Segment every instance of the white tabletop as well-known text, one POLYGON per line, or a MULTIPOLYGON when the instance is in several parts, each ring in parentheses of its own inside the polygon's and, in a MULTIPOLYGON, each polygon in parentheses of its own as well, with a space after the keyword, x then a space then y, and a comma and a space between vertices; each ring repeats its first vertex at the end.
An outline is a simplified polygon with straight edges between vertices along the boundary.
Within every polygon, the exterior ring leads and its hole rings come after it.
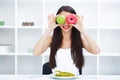
MULTIPOLYGON (((51 78, 51 76, 49 75, 0 75, 0 80, 58 80, 56 79, 51 78)), ((81 76, 76 77, 78 78, 68 79, 58 79, 61 80, 120 80, 120 75, 98 75, 100 76, 96 75, 83 75, 81 76)))

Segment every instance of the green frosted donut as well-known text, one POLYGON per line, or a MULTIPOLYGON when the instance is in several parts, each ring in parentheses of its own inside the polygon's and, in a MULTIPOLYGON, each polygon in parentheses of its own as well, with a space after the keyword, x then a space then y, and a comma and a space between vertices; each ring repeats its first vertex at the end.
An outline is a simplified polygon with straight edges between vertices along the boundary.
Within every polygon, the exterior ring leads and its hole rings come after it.
POLYGON ((58 24, 64 24, 65 22, 65 17, 62 15, 58 15, 56 18, 57 25, 58 24))

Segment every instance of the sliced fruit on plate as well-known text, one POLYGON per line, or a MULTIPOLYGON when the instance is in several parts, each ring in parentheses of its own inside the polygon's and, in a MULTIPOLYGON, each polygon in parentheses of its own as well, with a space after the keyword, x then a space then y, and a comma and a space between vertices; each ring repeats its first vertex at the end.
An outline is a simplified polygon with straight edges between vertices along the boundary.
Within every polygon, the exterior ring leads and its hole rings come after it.
POLYGON ((69 72, 64 72, 57 70, 59 71, 55 71, 55 76, 58 77, 71 77, 75 76, 73 73, 69 72))

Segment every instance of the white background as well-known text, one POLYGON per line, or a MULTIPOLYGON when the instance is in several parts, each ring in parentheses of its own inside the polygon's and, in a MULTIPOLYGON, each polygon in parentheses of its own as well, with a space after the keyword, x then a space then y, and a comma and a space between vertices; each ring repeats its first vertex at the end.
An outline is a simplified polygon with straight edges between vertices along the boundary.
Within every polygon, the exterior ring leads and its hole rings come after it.
POLYGON ((0 21, 4 21, 5 22, 4 26, 0 26, 0 75, 4 75, 11 74, 9 75, 30 74, 41 74, 42 72, 42 65, 49 60, 49 48, 45 53, 45 54, 38 57, 35 57, 32 53, 33 49, 35 45, 42 35, 47 27, 47 16, 52 13, 56 14, 57 11, 60 6, 65 5, 69 5, 73 7, 79 15, 83 15, 84 17, 84 26, 89 34, 97 43, 100 47, 102 52, 98 55, 93 55, 84 50, 85 60, 85 65, 83 69, 83 75, 120 75, 120 35, 120 0, 0 0, 0 21), (23 21, 24 22, 34 22, 34 26, 22 26, 23 21))

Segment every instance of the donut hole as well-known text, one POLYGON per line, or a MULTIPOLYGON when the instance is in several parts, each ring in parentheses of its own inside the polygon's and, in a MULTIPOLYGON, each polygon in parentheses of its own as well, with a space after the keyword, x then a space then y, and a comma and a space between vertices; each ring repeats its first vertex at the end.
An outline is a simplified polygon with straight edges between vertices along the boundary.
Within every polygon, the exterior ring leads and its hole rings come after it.
POLYGON ((73 20, 73 18, 70 18, 70 20, 73 20))

